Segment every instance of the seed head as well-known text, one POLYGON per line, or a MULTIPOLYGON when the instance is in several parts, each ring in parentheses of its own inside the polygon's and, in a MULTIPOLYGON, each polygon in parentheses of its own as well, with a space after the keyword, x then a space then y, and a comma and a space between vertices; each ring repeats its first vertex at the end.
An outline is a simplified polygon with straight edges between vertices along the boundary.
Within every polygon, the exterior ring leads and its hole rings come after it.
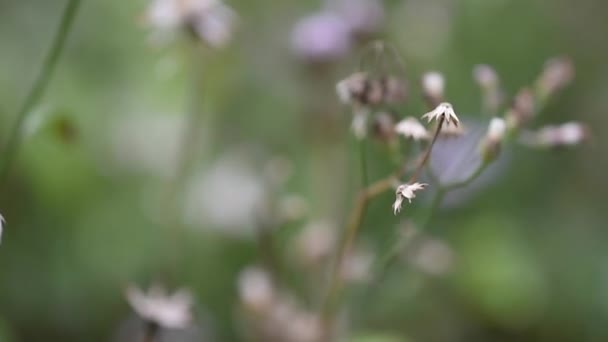
POLYGON ((458 126, 460 122, 454 111, 453 107, 450 103, 444 102, 438 105, 435 109, 423 115, 422 118, 424 119, 426 118, 428 122, 435 120, 439 121, 443 117, 445 121, 448 125, 452 123, 457 126, 458 126))
POLYGON ((395 216, 400 211, 403 202, 406 198, 410 204, 411 200, 416 197, 415 191, 422 190, 429 184, 415 182, 417 183, 410 184, 404 184, 399 186, 396 190, 396 199, 393 205, 393 209, 395 216))

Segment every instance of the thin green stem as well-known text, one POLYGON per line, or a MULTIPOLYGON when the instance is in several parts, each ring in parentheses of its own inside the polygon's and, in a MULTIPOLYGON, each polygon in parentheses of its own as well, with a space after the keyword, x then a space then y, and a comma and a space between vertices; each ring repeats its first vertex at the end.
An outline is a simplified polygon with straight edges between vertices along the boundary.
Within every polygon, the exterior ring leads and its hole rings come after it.
POLYGON ((78 9, 82 0, 69 0, 66 5, 63 11, 59 26, 55 34, 50 47, 45 57, 41 68, 16 116, 15 122, 9 134, 4 150, 4 154, 2 162, 0 166, 0 184, 5 182, 18 151, 22 136, 23 126, 27 116, 38 103, 42 97, 51 79, 64 47, 78 9))

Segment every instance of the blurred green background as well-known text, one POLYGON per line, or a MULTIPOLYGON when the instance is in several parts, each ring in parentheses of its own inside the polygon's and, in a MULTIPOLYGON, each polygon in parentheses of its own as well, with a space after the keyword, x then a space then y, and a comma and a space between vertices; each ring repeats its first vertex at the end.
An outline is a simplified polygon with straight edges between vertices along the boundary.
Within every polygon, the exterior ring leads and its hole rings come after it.
MULTIPOLYGON (((321 69, 305 65, 290 53, 290 32, 298 19, 320 9, 319 2, 290 0, 230 1, 241 21, 231 48, 193 55, 186 38, 161 47, 150 44, 150 31, 141 21, 147 1, 83 1, 54 77, 39 106, 27 117, 25 138, 8 182, 0 194, 0 211, 7 221, 0 247, 0 341, 114 341, 131 313, 122 293, 127 283, 147 284, 159 278, 160 267, 175 257, 171 285, 192 288, 202 324, 219 341, 242 340, 236 309, 238 300, 236 280, 240 269, 261 259, 253 233, 257 216, 239 210, 257 200, 261 187, 256 181, 271 160, 289 160, 292 175, 278 192, 301 195, 309 205, 307 217, 278 231, 280 250, 289 250, 289 237, 309 220, 329 219, 341 225, 350 207, 357 182, 357 157, 348 131, 348 114, 335 97, 334 84, 354 70, 358 51, 331 66, 321 69), (182 125, 191 111, 196 111, 197 138, 185 157, 177 152, 182 125), (186 158, 183 182, 176 186, 171 177, 180 158, 186 158), (166 223, 175 220, 181 233, 175 242, 166 223)), ((509 95, 535 79, 546 59, 559 54, 571 56, 577 69, 575 82, 552 101, 534 126, 573 120, 589 123, 594 135, 590 143, 573 149, 541 152, 515 146, 500 180, 455 208, 441 211, 429 233, 446 241, 456 255, 458 268, 446 277, 425 279, 394 270, 374 299, 365 322, 352 327, 352 335, 394 335, 396 341, 607 341, 608 339, 608 280, 607 183, 608 141, 602 131, 608 124, 608 47, 606 43, 608 2, 597 0, 406 0, 385 2, 384 38, 393 43, 404 57, 411 85, 426 70, 440 70, 447 78, 447 96, 462 117, 475 117, 479 107, 479 92, 470 75, 473 65, 486 62, 497 69, 509 95)), ((64 0, 0 0, 0 141, 5 141, 18 109, 35 76, 58 23, 64 0)), ((389 213, 393 195, 388 193, 372 206, 362 234, 374 244, 381 245, 402 218, 389 213)), ((391 171, 379 145, 372 145, 370 176, 376 180, 391 171)), ((425 109, 415 98, 399 114, 419 116, 425 109)))

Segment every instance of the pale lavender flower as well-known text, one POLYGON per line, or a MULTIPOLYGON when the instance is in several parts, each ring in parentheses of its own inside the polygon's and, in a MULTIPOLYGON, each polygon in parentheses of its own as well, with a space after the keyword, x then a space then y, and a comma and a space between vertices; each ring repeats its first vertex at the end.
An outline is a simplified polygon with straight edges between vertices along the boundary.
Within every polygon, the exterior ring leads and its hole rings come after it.
POLYGON ((442 117, 448 125, 452 123, 458 127, 460 121, 456 115, 452 105, 446 102, 442 102, 444 103, 439 104, 435 109, 423 115, 422 118, 425 119, 425 117, 429 123, 433 120, 439 121, 442 117))
POLYGON ((156 324, 161 327, 169 329, 178 329, 185 328, 191 323, 192 317, 191 308, 193 304, 193 300, 191 294, 187 291, 182 289, 171 295, 167 294, 164 289, 158 286, 154 286, 149 289, 148 293, 144 293, 141 289, 132 285, 127 288, 126 297, 133 310, 144 320, 156 324))
MULTIPOLYGON (((489 125, 469 120, 460 124, 467 127, 462 135, 446 138, 440 137, 436 142, 430 157, 429 164, 431 172, 442 186, 460 182, 465 180, 472 175, 483 162, 482 154, 478 153, 479 146, 487 134, 489 125)), ((463 188, 452 190, 445 196, 444 205, 448 207, 460 206, 468 202, 471 197, 485 187, 493 183, 505 170, 509 161, 508 154, 504 153, 503 157, 499 158, 487 167, 483 173, 468 186, 463 188)))
POLYGON ((399 122, 395 127, 395 131, 403 136, 407 138, 411 138, 414 140, 421 140, 429 138, 429 134, 425 127, 414 117, 407 117, 399 122))
POLYGON ((416 197, 415 192, 424 189, 428 184, 416 182, 412 184, 403 184, 399 186, 396 190, 396 199, 393 205, 393 210, 395 215, 401 211, 402 203, 406 198, 411 204, 411 200, 416 197))
POLYGON ((384 8, 381 1, 375 0, 332 0, 329 5, 332 10, 337 14, 342 17, 349 27, 351 34, 358 36, 366 36, 380 31, 384 22, 385 14, 384 8))
POLYGON ((342 17, 331 12, 321 12, 302 19, 297 23, 292 32, 291 37, 291 45, 293 53, 298 57, 303 60, 314 63, 321 63, 337 61, 345 56, 351 51, 352 43, 349 26, 342 17))

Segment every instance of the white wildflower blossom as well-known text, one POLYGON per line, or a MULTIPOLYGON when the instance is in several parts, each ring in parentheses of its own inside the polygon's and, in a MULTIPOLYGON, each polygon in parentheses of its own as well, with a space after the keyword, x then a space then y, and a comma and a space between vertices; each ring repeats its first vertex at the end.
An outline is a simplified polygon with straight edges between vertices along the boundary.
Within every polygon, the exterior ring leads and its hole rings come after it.
POLYGON ((219 0, 153 0, 146 14, 146 18, 149 24, 161 31, 174 31, 186 27, 190 27, 196 34, 199 38, 213 48, 222 48, 231 40, 236 22, 237 16, 232 9, 219 0))
POLYGON ((422 118, 424 119, 426 118, 428 122, 435 120, 439 121, 442 117, 447 124, 454 123, 457 127, 460 122, 454 111, 453 107, 450 103, 444 102, 438 105, 435 109, 423 115, 422 118))
POLYGON ((400 212, 402 204, 404 199, 408 199, 409 203, 411 203, 411 200, 416 197, 415 192, 419 190, 423 190, 428 184, 416 182, 412 184, 404 184, 399 186, 396 190, 396 199, 393 205, 393 210, 395 215, 400 212))
POLYGON ((157 324, 161 327, 171 329, 178 329, 185 328, 191 323, 192 317, 191 308, 193 304, 193 299, 190 293, 186 290, 179 290, 170 296, 160 286, 154 286, 149 289, 148 293, 144 293, 142 290, 135 286, 129 286, 126 292, 126 296, 129 303, 135 312, 143 319, 149 322, 157 324))
POLYGON ((438 72, 432 71, 427 73, 423 75, 422 80, 422 89, 425 95, 429 98, 436 100, 441 100, 444 94, 445 82, 444 76, 438 72))
POLYGON ((429 134, 425 127, 414 117, 407 117, 399 122, 395 127, 395 131, 400 134, 407 138, 411 138, 415 140, 429 139, 429 134))

